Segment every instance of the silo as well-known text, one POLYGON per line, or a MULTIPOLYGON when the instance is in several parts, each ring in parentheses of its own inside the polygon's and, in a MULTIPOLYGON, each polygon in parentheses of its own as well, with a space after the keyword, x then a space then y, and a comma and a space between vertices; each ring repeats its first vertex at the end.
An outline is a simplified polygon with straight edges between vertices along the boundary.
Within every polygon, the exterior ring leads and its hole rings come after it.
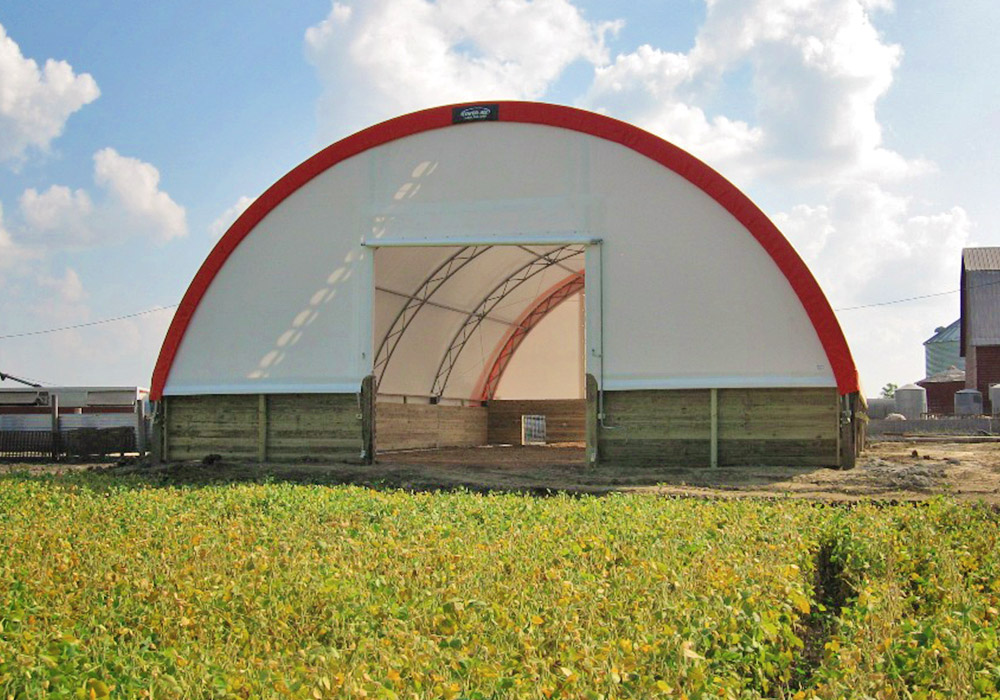
POLYGON ((915 384, 908 384, 904 386, 897 388, 895 392, 895 399, 896 411, 904 416, 909 420, 920 419, 923 415, 927 413, 927 408, 926 389, 915 384))
POLYGON ((989 396, 992 407, 993 415, 994 418, 1000 417, 1000 384, 991 384, 989 388, 989 396))
POLYGON ((884 419, 887 415, 897 411, 896 407, 895 400, 891 398, 867 398, 868 410, 868 416, 872 419, 884 419))
POLYGON ((983 409, 982 392, 972 389, 966 389, 956 392, 955 397, 955 414, 961 416, 975 416, 982 415, 983 409))

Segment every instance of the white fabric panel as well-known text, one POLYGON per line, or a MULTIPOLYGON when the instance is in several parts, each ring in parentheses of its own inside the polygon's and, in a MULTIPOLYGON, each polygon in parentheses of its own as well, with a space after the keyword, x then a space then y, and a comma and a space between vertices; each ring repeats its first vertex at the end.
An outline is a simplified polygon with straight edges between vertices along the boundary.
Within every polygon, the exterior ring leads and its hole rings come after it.
MULTIPOLYGON (((641 388, 680 382, 706 386, 783 385, 835 386, 833 375, 813 327, 786 279, 753 237, 716 202, 681 177, 625 147, 575 132, 539 125, 493 122, 433 130, 380 146, 323 172, 270 213, 234 252, 205 295, 175 359, 165 392, 219 391, 316 390, 335 385, 358 386, 373 362, 364 331, 373 320, 360 312, 372 291, 359 273, 371 252, 358 241, 442 238, 543 240, 559 233, 589 235, 603 239, 604 337, 604 387, 641 388)), ((457 313, 423 310, 386 376, 384 391, 427 393, 444 349, 462 320, 457 313)), ((441 290, 440 302, 463 307, 474 306, 504 274, 529 256, 514 248, 491 250, 441 290)), ((375 270, 377 285, 410 292, 452 249, 414 250, 380 249, 387 263, 375 270)), ((495 349, 488 343, 503 337, 499 324, 483 322, 482 351, 464 353, 446 395, 473 391, 478 377, 473 365, 495 349)), ((513 320, 534 298, 531 282, 500 313, 513 320)), ((380 341, 385 316, 400 303, 375 297, 375 346, 380 341)), ((545 288, 570 273, 555 267, 544 275, 545 288)))
POLYGON ((214 393, 253 393, 271 391, 331 391, 331 387, 353 387, 356 392, 368 370, 360 355, 361 323, 372 323, 359 318, 360 296, 370 290, 357 288, 361 270, 371 252, 358 244, 362 233, 358 194, 367 180, 367 160, 363 155, 343 163, 305 185, 276 208, 242 241, 216 276, 193 317, 178 352, 165 388, 165 394, 214 393))

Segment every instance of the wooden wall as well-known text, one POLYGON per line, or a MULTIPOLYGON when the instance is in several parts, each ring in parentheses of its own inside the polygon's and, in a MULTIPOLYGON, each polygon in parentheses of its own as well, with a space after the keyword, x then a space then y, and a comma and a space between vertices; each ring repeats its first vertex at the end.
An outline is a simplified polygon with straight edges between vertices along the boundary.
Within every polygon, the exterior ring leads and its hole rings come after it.
POLYGON ((480 406, 465 407, 434 404, 400 403, 378 402, 376 406, 375 442, 378 453, 394 450, 448 447, 469 447, 487 444, 487 409, 480 406))
POLYGON ((162 441, 163 459, 168 461, 201 459, 210 454, 218 454, 228 460, 291 461, 311 460, 328 461, 359 460, 362 448, 362 424, 357 395, 351 394, 277 394, 273 395, 217 395, 164 397, 162 441))
POLYGON ((586 406, 586 399, 554 399, 552 400, 493 400, 488 403, 488 444, 510 444, 519 445, 521 441, 521 415, 546 415, 547 442, 551 443, 560 442, 584 442, 586 430, 585 422, 586 406))
POLYGON ((693 466, 711 466, 714 431, 717 466, 781 465, 794 466, 839 466, 839 398, 835 388, 804 388, 800 389, 720 389, 715 391, 715 417, 713 422, 712 390, 612 391, 604 393, 604 425, 598 428, 599 459, 610 462, 655 462, 662 465, 693 466))

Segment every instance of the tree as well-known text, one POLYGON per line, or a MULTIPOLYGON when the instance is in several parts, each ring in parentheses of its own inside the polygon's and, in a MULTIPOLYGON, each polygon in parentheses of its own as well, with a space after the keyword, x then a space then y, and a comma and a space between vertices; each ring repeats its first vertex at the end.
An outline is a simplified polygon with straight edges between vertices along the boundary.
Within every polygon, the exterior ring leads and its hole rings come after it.
POLYGON ((890 382, 885 385, 881 390, 881 397, 887 399, 894 398, 896 390, 898 387, 898 385, 890 382))

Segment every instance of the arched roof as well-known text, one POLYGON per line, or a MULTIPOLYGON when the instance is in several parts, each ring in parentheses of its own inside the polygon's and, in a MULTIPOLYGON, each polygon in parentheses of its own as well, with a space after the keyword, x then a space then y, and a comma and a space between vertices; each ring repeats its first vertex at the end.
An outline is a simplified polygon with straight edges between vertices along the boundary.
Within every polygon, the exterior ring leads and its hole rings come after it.
MULTIPOLYGON (((842 394, 858 391, 857 372, 847 344, 835 315, 818 284, 800 257, 766 215, 732 184, 713 169, 678 147, 632 125, 601 115, 569 107, 531 102, 502 102, 493 104, 502 122, 548 126, 581 133, 623 146, 665 167, 702 191, 739 222, 767 254, 784 276, 808 317, 830 365, 837 387, 842 394)), ((375 125, 331 145, 299 165, 275 183, 246 210, 219 241, 196 274, 175 314, 162 346, 151 381, 151 399, 159 399, 162 395, 176 357, 195 314, 214 280, 240 245, 263 219, 315 178, 342 162, 376 148, 407 137, 441 129, 464 128, 455 118, 463 105, 450 105, 416 112, 375 125)))

